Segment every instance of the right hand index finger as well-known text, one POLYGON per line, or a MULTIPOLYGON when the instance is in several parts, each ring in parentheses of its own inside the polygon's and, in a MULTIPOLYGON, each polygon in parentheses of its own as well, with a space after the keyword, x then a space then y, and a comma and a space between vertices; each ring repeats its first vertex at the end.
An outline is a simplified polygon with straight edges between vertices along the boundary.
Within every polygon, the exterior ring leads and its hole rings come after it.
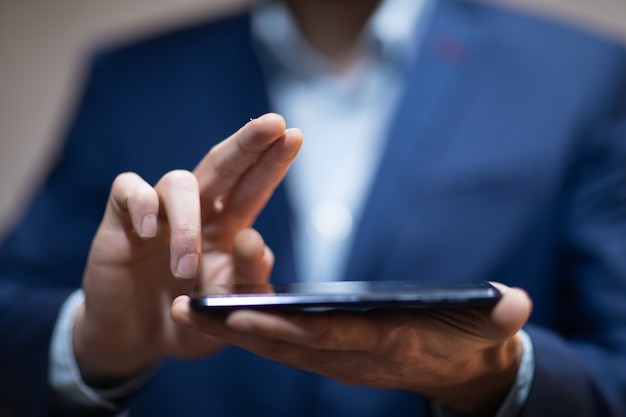
POLYGON ((246 218, 255 216, 287 172, 290 163, 294 160, 302 141, 301 133, 296 130, 285 130, 285 120, 279 115, 271 113, 250 121, 235 133, 211 149, 194 171, 198 180, 203 212, 214 206, 216 200, 238 189, 236 200, 244 208, 239 210, 237 217, 246 218), (252 175, 246 175, 259 165, 263 165, 252 175))

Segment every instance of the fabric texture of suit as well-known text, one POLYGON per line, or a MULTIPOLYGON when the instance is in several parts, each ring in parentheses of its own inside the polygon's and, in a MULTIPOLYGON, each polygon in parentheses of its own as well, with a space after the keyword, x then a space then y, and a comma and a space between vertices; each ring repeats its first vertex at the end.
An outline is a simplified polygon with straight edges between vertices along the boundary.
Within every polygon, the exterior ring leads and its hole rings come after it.
MULTIPOLYGON (((480 3, 457 0, 441 0, 436 7, 388 137, 388 144, 357 233, 344 279, 488 279, 526 288, 534 301, 534 312, 526 329, 534 344, 537 370, 523 416, 626 416, 626 111, 624 100, 626 57, 622 48, 601 38, 546 21, 480 3)), ((0 249, 0 408, 26 416, 42 415, 50 406, 46 369, 50 337, 60 305, 80 281, 91 239, 101 219, 112 180, 119 172, 135 171, 153 184, 171 168, 191 169, 212 146, 252 118, 270 110, 262 73, 250 39, 249 16, 240 15, 179 30, 101 53, 95 58, 85 92, 56 166, 17 227, 0 249)), ((416 416, 428 414, 428 402, 415 394, 348 386, 259 358, 236 348, 229 348, 214 357, 192 361, 166 360, 155 379, 128 402, 132 416, 416 416)), ((273 281, 293 280, 295 272, 289 227, 289 208, 283 187, 279 189, 255 225, 276 254, 273 281)))

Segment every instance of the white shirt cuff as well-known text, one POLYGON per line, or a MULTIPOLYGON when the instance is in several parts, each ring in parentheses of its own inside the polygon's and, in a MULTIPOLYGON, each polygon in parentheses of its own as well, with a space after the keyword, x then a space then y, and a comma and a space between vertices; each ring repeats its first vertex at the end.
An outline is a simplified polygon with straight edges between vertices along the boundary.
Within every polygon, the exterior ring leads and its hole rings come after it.
POLYGON ((151 369, 143 371, 116 387, 104 390, 97 390, 90 387, 83 381, 73 352, 73 330, 76 313, 84 301, 84 294, 82 290, 77 290, 68 297, 61 309, 52 336, 50 354, 50 364, 48 378, 52 390, 58 395, 78 406, 105 408, 114 412, 120 411, 120 406, 117 402, 129 396, 140 388, 153 377, 156 369, 151 369))

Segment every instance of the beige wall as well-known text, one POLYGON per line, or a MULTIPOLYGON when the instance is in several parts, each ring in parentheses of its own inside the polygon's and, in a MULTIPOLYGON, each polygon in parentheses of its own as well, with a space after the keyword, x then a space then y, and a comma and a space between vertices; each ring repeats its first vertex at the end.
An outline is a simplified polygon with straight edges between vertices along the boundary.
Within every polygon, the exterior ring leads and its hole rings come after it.
MULTIPOLYGON (((50 156, 56 148, 58 133, 63 125, 67 109, 71 107, 76 87, 80 82, 83 59, 89 46, 103 39, 122 38, 164 25, 171 25, 215 13, 221 13, 249 0, 53 0, 0 0, 0 235, 5 231, 8 223, 19 215, 20 210, 31 189, 47 166, 50 156)), ((539 9, 601 28, 626 39, 626 0, 498 0, 518 6, 539 9)))
POLYGON ((496 3, 500 3, 524 9, 527 9, 551 15, 602 31, 612 36, 614 35, 626 41, 626 0, 487 0, 496 3))
POLYGON ((179 24, 213 14, 226 12, 250 0, 13 0, 0 0, 0 236, 6 230, 8 223, 19 215, 22 206, 37 181, 45 170, 54 151, 68 111, 71 107, 77 88, 80 84, 84 61, 90 47, 99 42, 121 39, 165 26, 179 24))

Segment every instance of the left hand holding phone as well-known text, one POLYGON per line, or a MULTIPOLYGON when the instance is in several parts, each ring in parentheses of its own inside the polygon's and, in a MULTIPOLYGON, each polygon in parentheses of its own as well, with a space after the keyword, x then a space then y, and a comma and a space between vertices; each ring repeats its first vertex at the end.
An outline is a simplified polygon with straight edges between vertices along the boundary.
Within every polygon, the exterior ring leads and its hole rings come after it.
POLYGON ((503 296, 493 308, 392 309, 361 312, 339 310, 322 313, 310 313, 295 311, 281 311, 235 310, 226 316, 219 314, 207 314, 191 310, 188 296, 180 296, 174 303, 173 312, 175 320, 262 356, 287 365, 323 375, 348 384, 415 392, 436 400, 452 409, 467 415, 494 415, 514 383, 522 356, 522 342, 517 333, 530 316, 531 301, 523 290, 496 284, 503 296))

